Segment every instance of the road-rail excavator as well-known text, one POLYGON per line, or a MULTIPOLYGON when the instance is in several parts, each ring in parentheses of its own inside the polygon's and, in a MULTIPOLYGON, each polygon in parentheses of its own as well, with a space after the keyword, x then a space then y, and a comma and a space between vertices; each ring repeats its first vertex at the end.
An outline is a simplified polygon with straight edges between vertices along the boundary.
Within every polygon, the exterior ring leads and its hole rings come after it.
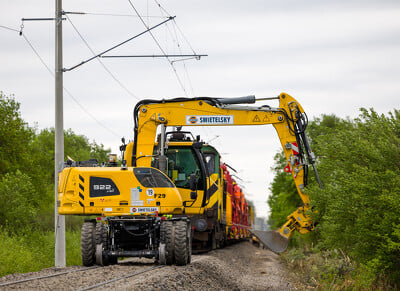
POLYGON ((211 249, 226 244, 229 221, 226 211, 226 187, 224 180, 224 170, 220 167, 218 151, 181 129, 182 126, 228 126, 272 124, 277 132, 288 163, 284 171, 291 173, 303 205, 287 217, 287 222, 275 231, 250 230, 265 245, 277 253, 285 251, 294 230, 303 234, 315 229, 309 213, 311 209, 309 198, 305 191, 307 184, 308 166, 312 165, 319 183, 322 188, 315 166, 315 157, 305 133, 307 117, 301 105, 290 95, 282 92, 278 97, 257 99, 253 96, 234 98, 219 98, 203 97, 140 101, 134 108, 134 141, 120 146, 123 153, 121 167, 96 167, 95 161, 76 162, 68 160, 59 174, 58 197, 58 212, 64 215, 93 215, 102 216, 100 224, 90 219, 83 224, 81 238, 82 259, 84 265, 116 263, 118 257, 152 257, 162 264, 173 264, 184 265, 190 262, 192 251, 211 249), (279 99, 279 107, 246 105, 269 99, 279 99), (179 129, 167 133, 167 127, 179 129), (160 125, 160 133, 157 137, 157 129, 160 125))

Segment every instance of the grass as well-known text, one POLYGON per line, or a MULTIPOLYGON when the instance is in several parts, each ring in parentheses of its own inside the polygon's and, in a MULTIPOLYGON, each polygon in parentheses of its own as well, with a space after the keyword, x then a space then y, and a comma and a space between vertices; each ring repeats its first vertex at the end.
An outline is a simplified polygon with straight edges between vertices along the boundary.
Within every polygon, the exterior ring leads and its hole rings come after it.
POLYGON ((389 281, 387 276, 381 276, 377 277, 375 273, 370 269, 354 261, 341 250, 321 250, 315 248, 304 246, 301 248, 293 248, 282 254, 281 257, 288 267, 296 276, 301 282, 308 286, 322 290, 391 290, 396 287, 389 281))
MULTIPOLYGON (((27 231, 22 235, 11 235, 7 232, 3 230, 0 233, 0 276, 15 273, 21 273, 32 272, 54 266, 54 232, 50 231, 44 232, 39 230, 35 231, 27 231)), ((81 265, 80 248, 80 231, 74 230, 72 231, 66 231, 66 243, 67 265, 81 265)))

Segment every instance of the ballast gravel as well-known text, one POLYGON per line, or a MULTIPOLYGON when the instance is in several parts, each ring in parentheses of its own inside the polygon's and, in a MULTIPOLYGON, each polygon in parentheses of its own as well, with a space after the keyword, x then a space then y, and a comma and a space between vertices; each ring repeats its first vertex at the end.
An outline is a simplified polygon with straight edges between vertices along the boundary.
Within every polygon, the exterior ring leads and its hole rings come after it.
MULTIPOLYGON (((284 266, 280 261, 279 256, 268 250, 257 247, 246 241, 200 255, 192 255, 192 264, 185 266, 169 266, 153 269, 156 265, 153 260, 145 259, 128 259, 122 261, 117 265, 96 268, 84 271, 80 271, 53 277, 1 287, 0 290, 18 289, 23 290, 77 290, 115 278, 122 277, 148 269, 152 270, 135 276, 94 288, 93 290, 293 290, 297 289, 294 283, 289 280, 294 277, 290 276, 284 266)), ((44 269, 36 273, 16 274, 8 275, 0 278, 0 283, 40 276, 81 268, 79 265, 55 270, 54 268, 44 269)))

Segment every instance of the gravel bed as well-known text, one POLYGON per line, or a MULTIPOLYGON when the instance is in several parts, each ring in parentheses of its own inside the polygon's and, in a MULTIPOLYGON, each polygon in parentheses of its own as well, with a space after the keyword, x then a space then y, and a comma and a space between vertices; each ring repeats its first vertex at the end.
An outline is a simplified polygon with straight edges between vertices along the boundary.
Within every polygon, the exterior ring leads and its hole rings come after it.
MULTIPOLYGON (((98 287, 94 290, 293 290, 297 288, 291 283, 286 270, 280 261, 279 256, 268 250, 255 247, 250 242, 242 242, 201 255, 192 255, 192 264, 185 266, 167 266, 155 269, 139 275, 98 287)), ((113 266, 101 267, 28 282, 4 287, 0 287, 1 290, 76 290, 112 279, 155 267, 154 261, 147 259, 130 259, 113 266)), ((50 268, 33 273, 13 274, 0 278, 0 283, 50 274, 82 268, 82 266, 74 266, 60 269, 50 268)))

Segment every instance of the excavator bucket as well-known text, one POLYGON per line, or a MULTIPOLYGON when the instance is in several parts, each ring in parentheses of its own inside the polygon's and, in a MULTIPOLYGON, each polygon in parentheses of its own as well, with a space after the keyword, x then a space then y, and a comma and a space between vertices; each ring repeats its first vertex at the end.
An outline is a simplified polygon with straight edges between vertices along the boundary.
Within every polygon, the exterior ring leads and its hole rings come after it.
POLYGON ((274 252, 277 253, 281 253, 285 251, 287 249, 289 241, 289 237, 287 237, 282 234, 278 231, 263 231, 251 229, 250 232, 260 240, 263 244, 274 252))

